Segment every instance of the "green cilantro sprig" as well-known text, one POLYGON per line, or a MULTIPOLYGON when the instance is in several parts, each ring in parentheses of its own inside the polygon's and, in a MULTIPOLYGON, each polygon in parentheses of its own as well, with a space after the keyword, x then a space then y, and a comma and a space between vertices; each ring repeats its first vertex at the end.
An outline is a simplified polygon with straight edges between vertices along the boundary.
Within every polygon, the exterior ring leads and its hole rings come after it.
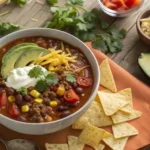
POLYGON ((44 72, 41 67, 37 66, 35 67, 29 71, 28 75, 32 78, 38 78, 38 82, 36 83, 35 87, 37 91, 41 92, 45 91, 48 87, 50 85, 56 84, 58 83, 58 79, 56 75, 55 74, 55 73, 48 72, 44 72))
POLYGON ((76 79, 74 75, 70 73, 67 73, 66 76, 66 80, 69 82, 73 82, 71 83, 76 82, 76 79))
POLYGON ((54 4, 58 2, 58 0, 47 0, 47 1, 50 5, 54 4))
POLYGON ((26 4, 26 0, 11 0, 14 4, 19 6, 22 7, 26 4))
POLYGON ((66 3, 64 7, 51 7, 50 11, 52 12, 53 16, 51 20, 45 23, 45 27, 58 29, 70 32, 84 42, 86 42, 91 41, 92 43, 93 48, 100 50, 104 52, 110 52, 112 53, 117 52, 121 50, 123 46, 121 39, 125 38, 127 32, 123 29, 119 30, 116 26, 111 26, 106 22, 102 19, 100 18, 100 14, 98 10, 94 9, 90 11, 87 11, 83 6, 84 0, 70 0, 70 1, 66 3), (82 16, 78 10, 81 9, 85 11, 82 16))
POLYGON ((17 92, 21 94, 26 95, 27 93, 27 88, 23 88, 23 87, 17 90, 17 92))
POLYGON ((3 36, 13 32, 22 28, 21 26, 9 23, 10 22, 3 22, 1 23, 0 24, 0 36, 3 36))

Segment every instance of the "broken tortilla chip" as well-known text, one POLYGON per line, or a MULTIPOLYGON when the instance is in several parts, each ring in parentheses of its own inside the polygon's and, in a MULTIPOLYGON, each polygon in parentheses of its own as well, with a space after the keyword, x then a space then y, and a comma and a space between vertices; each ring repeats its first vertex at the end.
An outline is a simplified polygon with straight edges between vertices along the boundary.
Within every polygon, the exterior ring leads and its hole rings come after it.
POLYGON ((127 137, 131 136, 136 135, 138 134, 138 130, 136 129, 131 125, 125 122, 126 123, 122 123, 118 124, 112 126, 113 133, 115 138, 118 139, 118 138, 127 137))
POLYGON ((110 116, 117 112, 117 111, 129 103, 129 101, 124 100, 122 96, 117 94, 118 93, 108 93, 100 91, 99 90, 98 94, 102 105, 105 113, 107 116, 110 116))
POLYGON ((109 65, 108 59, 107 59, 103 60, 103 61, 100 65, 100 78, 101 76, 100 84, 106 88, 112 91, 113 92, 117 92, 117 90, 114 79, 113 75, 111 71, 111 69, 109 65))
POLYGON ((72 136, 68 136, 68 142, 69 150, 83 150, 83 149, 85 145, 86 144, 84 144, 78 140, 78 137, 72 136))
POLYGON ((85 112, 83 116, 76 121, 72 126, 73 129, 83 129, 87 124, 88 123, 97 127, 103 127, 108 126, 113 124, 113 122, 111 118, 111 117, 106 116, 102 107, 101 104, 96 101, 93 101, 89 109, 85 112))
POLYGON ((132 113, 129 114, 122 111, 119 111, 117 112, 113 115, 111 117, 115 125, 116 124, 121 123, 135 119, 140 117, 141 115, 142 117, 142 112, 135 110, 133 110, 132 113))
POLYGON ((46 150, 70 150, 68 148, 68 144, 49 144, 47 143, 45 144, 46 150))
POLYGON ((117 139, 116 140, 112 134, 110 135, 112 136, 108 136, 104 138, 103 139, 103 140, 105 143, 106 144, 111 148, 114 150, 124 150, 124 148, 128 139, 128 137, 117 139))
POLYGON ((79 137, 79 141, 92 147, 95 149, 97 148, 100 142, 103 138, 105 134, 105 130, 103 129, 98 128, 92 125, 88 124, 83 130, 80 135, 79 137))

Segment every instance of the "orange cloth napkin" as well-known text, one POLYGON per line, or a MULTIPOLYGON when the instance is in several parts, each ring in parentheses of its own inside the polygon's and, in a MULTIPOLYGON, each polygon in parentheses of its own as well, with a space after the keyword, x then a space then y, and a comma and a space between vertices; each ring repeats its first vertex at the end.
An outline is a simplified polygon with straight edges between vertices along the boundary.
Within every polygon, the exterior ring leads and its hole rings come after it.
MULTIPOLYGON (((137 128, 139 132, 139 135, 131 137, 129 139, 126 145, 125 150, 135 150, 148 144, 150 144, 150 88, 145 85, 139 81, 123 69, 113 62, 113 61, 109 60, 110 64, 114 77, 117 87, 118 91, 129 87, 132 89, 133 99, 134 109, 136 109, 142 112, 143 112, 143 114, 140 118, 130 122, 133 126, 137 128)), ((16 138, 24 138, 30 140, 31 140, 36 143, 40 146, 41 150, 45 150, 45 146, 44 145, 46 142, 51 143, 66 143, 66 137, 69 135, 73 135, 77 136, 82 132, 78 130, 74 130, 69 127, 65 129, 58 132, 46 135, 38 136, 30 135, 26 135, 14 132, 1 125, 0 126, 0 137, 4 138, 4 139, 8 140, 16 138)), ((103 61, 102 60, 106 58, 106 56, 100 52, 95 50, 92 50, 97 59, 99 64, 103 61)), ((93 150, 93 149, 87 146, 86 146, 84 150, 93 150)), ((0 146, 0 150, 6 150, 2 146, 1 144, 0 146)), ((89 42, 87 45, 92 49, 89 42)), ((108 148, 105 149, 108 150, 108 148)))

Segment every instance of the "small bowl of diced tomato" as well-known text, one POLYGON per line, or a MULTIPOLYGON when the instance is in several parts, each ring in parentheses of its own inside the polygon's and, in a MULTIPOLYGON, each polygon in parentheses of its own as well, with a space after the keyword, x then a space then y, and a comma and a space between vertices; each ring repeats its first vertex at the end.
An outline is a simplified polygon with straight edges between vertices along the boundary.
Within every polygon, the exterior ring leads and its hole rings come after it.
POLYGON ((144 2, 144 0, 98 0, 98 2, 100 6, 101 9, 108 15, 114 17, 124 17, 128 16, 132 13, 138 10, 139 9, 140 9, 144 2))

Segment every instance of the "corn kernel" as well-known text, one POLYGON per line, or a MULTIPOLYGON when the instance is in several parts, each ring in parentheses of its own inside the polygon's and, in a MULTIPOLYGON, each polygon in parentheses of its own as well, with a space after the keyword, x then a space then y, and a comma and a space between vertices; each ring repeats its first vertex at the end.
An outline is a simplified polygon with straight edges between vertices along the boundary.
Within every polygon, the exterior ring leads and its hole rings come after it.
POLYGON ((33 89, 30 93, 30 95, 31 95, 36 98, 40 96, 40 93, 38 91, 34 90, 33 89))
POLYGON ((43 101, 44 100, 40 98, 36 98, 35 100, 34 98, 34 102, 41 104, 43 101))
POLYGON ((65 92, 65 88, 63 87, 59 87, 56 93, 61 96, 64 95, 65 92))
POLYGON ((50 103, 49 103, 51 107, 56 107, 58 105, 57 101, 53 100, 54 101, 50 101, 50 103))
POLYGON ((25 105, 21 107, 22 112, 28 112, 29 110, 29 106, 27 105, 25 105))
POLYGON ((52 120, 53 119, 49 116, 47 116, 46 119, 47 122, 51 122, 52 120))
POLYGON ((9 96, 8 99, 9 102, 12 103, 15 101, 15 97, 13 96, 9 96))

